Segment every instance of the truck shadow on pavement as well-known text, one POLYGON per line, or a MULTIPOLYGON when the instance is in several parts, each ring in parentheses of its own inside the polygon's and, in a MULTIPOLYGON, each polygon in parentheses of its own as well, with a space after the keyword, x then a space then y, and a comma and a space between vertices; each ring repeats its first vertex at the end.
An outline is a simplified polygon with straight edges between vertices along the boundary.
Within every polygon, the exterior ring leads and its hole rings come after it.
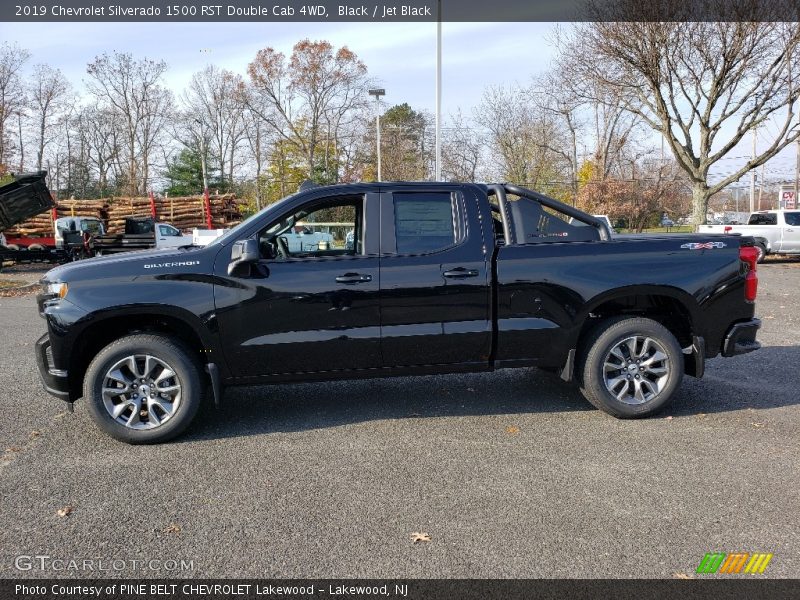
MULTIPOLYGON (((207 401, 190 431, 176 442, 322 429, 380 420, 549 413, 578 413, 596 410, 583 397, 575 385, 561 381, 557 376, 535 369, 517 369, 489 373, 377 379, 230 388, 226 392, 222 408, 217 410, 207 401)), ((730 359, 713 359, 708 362, 706 376, 701 381, 686 377, 672 404, 656 417, 720 413, 751 409, 766 409, 800 404, 800 396, 797 392, 800 377, 794 369, 786 367, 800 363, 800 346, 766 347, 755 353, 730 359)))

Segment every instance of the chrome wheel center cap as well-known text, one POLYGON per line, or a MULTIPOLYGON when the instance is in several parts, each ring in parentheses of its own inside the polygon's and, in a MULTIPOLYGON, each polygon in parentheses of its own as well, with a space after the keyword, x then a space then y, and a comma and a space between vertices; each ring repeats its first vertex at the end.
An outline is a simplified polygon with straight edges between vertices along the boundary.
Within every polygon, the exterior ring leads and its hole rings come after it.
POLYGON ((639 371, 639 369, 638 365, 634 364, 630 364, 627 368, 630 373, 635 373, 639 371))
POLYGON ((150 391, 150 387, 147 385, 140 385, 139 390, 140 394, 145 395, 149 395, 150 391))

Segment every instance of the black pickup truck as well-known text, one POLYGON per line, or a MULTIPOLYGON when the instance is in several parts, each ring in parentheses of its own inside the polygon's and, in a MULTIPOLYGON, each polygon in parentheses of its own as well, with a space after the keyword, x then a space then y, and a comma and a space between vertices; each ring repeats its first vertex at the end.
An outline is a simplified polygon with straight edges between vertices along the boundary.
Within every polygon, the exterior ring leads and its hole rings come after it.
POLYGON ((752 238, 710 235, 610 236, 606 226, 596 218, 530 190, 507 184, 375 183, 305 189, 261 211, 206 247, 142 252, 91 259, 53 269, 44 276, 38 303, 49 329, 35 344, 39 368, 46 390, 70 403, 84 396, 98 425, 113 437, 131 443, 163 442, 188 427, 207 393, 220 406, 225 385, 482 371, 535 366, 556 372, 566 381, 575 380, 590 403, 617 417, 648 416, 667 405, 685 374, 702 377, 706 357, 735 355, 759 349, 754 304, 757 289, 756 256, 752 238), (329 224, 329 235, 314 248, 286 243, 299 228, 329 224))

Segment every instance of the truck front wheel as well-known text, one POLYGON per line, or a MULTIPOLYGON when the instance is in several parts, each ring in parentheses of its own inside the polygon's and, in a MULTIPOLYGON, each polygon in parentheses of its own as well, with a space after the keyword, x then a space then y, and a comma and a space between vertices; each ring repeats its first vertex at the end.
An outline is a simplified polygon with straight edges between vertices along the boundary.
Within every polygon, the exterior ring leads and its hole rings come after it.
POLYGON ((645 318, 619 317, 603 321, 591 332, 584 345, 577 371, 581 382, 581 392, 596 407, 618 418, 631 418, 648 416, 659 411, 669 403, 681 382, 684 369, 683 356, 681 349, 673 334, 658 322, 645 318))
POLYGON ((101 350, 88 367, 84 380, 84 394, 94 421, 105 432, 118 440, 132 444, 147 444, 164 442, 181 434, 192 422, 202 401, 206 383, 197 362, 183 344, 166 336, 154 334, 135 334, 118 339, 101 350))

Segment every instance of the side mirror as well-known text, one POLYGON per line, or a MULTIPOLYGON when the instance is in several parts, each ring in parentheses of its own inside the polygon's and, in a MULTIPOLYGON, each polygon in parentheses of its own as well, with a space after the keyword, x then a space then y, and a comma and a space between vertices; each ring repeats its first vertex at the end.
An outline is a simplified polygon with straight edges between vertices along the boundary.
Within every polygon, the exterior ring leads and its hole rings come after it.
POLYGON ((228 266, 228 275, 233 275, 238 266, 255 262, 259 259, 259 248, 257 240, 253 239, 239 240, 233 244, 231 252, 231 261, 228 266))

